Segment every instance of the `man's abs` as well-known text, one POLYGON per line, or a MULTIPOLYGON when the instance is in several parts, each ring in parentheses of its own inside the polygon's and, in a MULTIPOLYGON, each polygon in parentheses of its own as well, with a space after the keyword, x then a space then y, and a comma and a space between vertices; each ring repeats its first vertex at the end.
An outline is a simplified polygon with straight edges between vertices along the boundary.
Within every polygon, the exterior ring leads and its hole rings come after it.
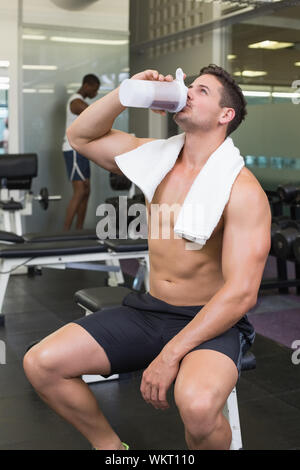
POLYGON ((150 294, 159 299, 173 305, 205 305, 224 284, 221 267, 221 253, 222 231, 218 230, 211 238, 201 250, 189 250, 187 245, 188 241, 184 239, 177 240, 171 239, 160 239, 154 240, 148 237, 150 265, 150 294))

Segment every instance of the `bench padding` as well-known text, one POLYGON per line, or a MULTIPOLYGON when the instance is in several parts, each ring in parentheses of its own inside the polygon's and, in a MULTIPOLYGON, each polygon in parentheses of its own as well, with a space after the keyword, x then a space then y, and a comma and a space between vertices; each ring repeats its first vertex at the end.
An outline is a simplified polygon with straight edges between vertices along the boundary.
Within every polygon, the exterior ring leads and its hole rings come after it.
POLYGON ((45 243, 27 243, 11 245, 0 244, 0 258, 21 258, 26 257, 33 258, 43 256, 56 256, 95 253, 107 252, 107 248, 104 245, 97 241, 92 240, 90 241, 53 242, 45 243))
POLYGON ((118 287, 100 287, 85 289, 76 292, 74 297, 76 302, 91 312, 95 312, 104 308, 117 306, 121 304, 124 297, 132 291, 131 289, 120 286, 118 287))

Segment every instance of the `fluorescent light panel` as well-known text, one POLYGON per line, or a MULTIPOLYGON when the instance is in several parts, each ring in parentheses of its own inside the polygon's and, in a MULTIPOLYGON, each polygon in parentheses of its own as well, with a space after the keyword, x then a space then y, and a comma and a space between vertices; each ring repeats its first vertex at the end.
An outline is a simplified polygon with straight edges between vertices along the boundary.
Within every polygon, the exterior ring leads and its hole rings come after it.
POLYGON ((290 47, 294 45, 294 43, 292 42, 282 42, 276 41, 266 40, 256 43, 250 44, 249 43, 248 48, 257 49, 259 49, 276 50, 290 47))
POLYGON ((250 91, 246 90, 244 91, 243 92, 244 96, 253 97, 269 97, 271 96, 271 92, 259 91, 250 91))
POLYGON ((56 36, 52 36, 54 37, 50 37, 50 40, 56 42, 77 43, 84 44, 88 44, 109 45, 115 45, 115 46, 128 44, 128 40, 127 39, 123 40, 112 40, 98 39, 80 38, 62 37, 56 36))
POLYGON ((0 60, 0 68, 8 68, 10 64, 10 62, 6 60, 0 60))
POLYGON ((23 39, 28 40, 45 40, 47 37, 44 35, 23 34, 22 37, 23 39))
POLYGON ((22 68, 26 70, 57 70, 58 67, 54 65, 23 65, 22 68))
POLYGON ((263 97, 267 98, 272 96, 274 98, 281 98, 285 99, 300 98, 300 93, 290 92, 275 92, 259 91, 247 90, 243 90, 243 92, 244 96, 249 97, 254 97, 263 98, 263 97))
POLYGON ((245 70, 242 72, 235 72, 234 75, 237 76, 241 76, 251 78, 260 77, 258 76, 263 76, 267 75, 267 72, 265 71, 257 71, 249 70, 245 70))

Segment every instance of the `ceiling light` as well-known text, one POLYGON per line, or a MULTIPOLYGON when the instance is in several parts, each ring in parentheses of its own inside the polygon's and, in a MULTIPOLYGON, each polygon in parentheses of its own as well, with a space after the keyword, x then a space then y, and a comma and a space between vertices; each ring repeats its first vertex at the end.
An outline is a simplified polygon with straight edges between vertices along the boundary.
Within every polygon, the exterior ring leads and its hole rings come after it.
POLYGON ((273 92, 272 95, 273 97, 278 98, 299 98, 300 96, 300 94, 298 93, 279 92, 278 92, 273 92))
POLYGON ((37 35, 23 34, 22 37, 23 39, 28 40, 45 40, 46 38, 46 36, 44 35, 37 35))
POLYGON ((0 90, 8 90, 9 88, 9 84, 0 83, 0 90))
POLYGON ((9 67, 10 64, 9 61, 5 60, 0 60, 0 68, 5 68, 9 67))
POLYGON ((9 83, 9 77, 4 76, 0 76, 0 82, 1 84, 5 84, 9 83))
POLYGON ((114 45, 116 46, 128 44, 128 40, 127 39, 121 40, 113 40, 97 39, 81 38, 61 37, 54 36, 49 38, 51 41, 60 42, 74 43, 87 44, 108 45, 114 45))
POLYGON ((300 66, 300 62, 295 62, 294 65, 296 66, 300 66))
POLYGON ((271 92, 259 91, 250 91, 246 90, 248 91, 243 91, 244 96, 253 97, 269 97, 271 96, 271 92))
POLYGON ((58 67, 54 65, 23 65, 22 68, 26 70, 57 70, 58 67))
POLYGON ((233 54, 228 54, 227 57, 228 60, 233 60, 237 58, 237 55, 233 54))
POLYGON ((291 47, 291 46, 295 46, 293 42, 283 42, 266 40, 256 43, 255 43, 248 45, 248 48, 257 49, 263 49, 274 50, 291 47))
POLYGON ((39 88, 38 93, 54 93, 54 89, 52 88, 47 89, 43 88, 45 89, 40 89, 39 88))
POLYGON ((241 76, 251 78, 262 76, 268 75, 266 71, 257 71, 249 70, 245 70, 242 72, 235 72, 234 75, 237 76, 241 76))

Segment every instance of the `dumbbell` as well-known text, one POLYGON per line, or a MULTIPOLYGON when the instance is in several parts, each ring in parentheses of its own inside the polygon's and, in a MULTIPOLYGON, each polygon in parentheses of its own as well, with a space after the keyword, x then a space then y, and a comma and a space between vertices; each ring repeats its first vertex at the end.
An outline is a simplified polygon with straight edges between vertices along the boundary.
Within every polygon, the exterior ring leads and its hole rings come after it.
POLYGON ((270 255, 275 255, 274 251, 273 242, 275 234, 282 229, 286 228, 288 223, 292 220, 289 217, 285 216, 278 216, 272 218, 271 231, 271 246, 270 255))
POLYGON ((109 176, 110 185, 112 189, 117 191, 120 190, 129 190, 132 184, 132 183, 125 175, 121 175, 114 173, 110 173, 109 176))
POLYGON ((293 183, 287 183, 289 184, 279 185, 277 188, 277 193, 281 200, 286 203, 298 202, 300 199, 300 191, 299 186, 293 183))
POLYGON ((276 231, 273 237, 273 251, 275 256, 282 259, 287 259, 291 260, 294 259, 293 244, 299 234, 300 236, 300 221, 295 221, 291 220, 284 226, 286 227, 276 231))
POLYGON ((300 264, 300 234, 299 232, 295 239, 293 243, 293 247, 292 248, 293 250, 293 254, 295 258, 296 262, 300 264))
POLYGON ((61 195, 59 195, 49 196, 48 188, 44 187, 43 188, 42 187, 38 196, 33 196, 33 199, 39 202, 43 210, 47 210, 49 206, 49 201, 61 200, 61 195))

